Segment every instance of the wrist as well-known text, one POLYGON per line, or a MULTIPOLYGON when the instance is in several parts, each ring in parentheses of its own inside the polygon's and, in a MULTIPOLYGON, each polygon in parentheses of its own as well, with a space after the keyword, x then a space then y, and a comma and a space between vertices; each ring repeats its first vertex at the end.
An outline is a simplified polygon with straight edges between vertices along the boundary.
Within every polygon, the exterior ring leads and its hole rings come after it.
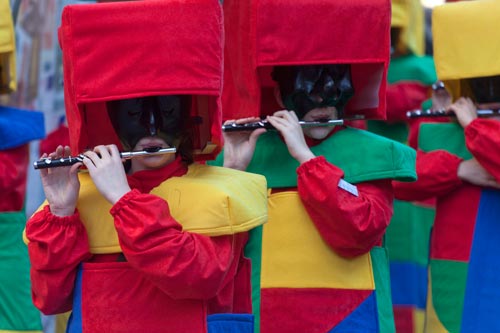
POLYGON ((223 166, 223 167, 228 168, 234 169, 236 170, 245 171, 248 165, 249 164, 241 163, 240 161, 240 163, 228 161, 224 161, 223 166))
POLYGON ((73 215, 75 212, 75 208, 59 208, 50 206, 49 205, 51 214, 60 217, 65 217, 73 215))
POLYGON ((301 165, 316 157, 313 153, 309 151, 296 157, 296 159, 301 165))

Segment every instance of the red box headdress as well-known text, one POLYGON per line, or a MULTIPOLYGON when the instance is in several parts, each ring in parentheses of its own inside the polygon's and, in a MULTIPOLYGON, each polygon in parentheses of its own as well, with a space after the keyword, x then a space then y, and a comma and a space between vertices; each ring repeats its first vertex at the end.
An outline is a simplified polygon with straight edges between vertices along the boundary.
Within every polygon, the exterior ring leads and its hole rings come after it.
POLYGON ((295 0, 291 1, 279 0, 224 0, 224 9, 226 37, 223 106, 223 119, 231 119, 252 116, 263 116, 279 109, 277 105, 272 106, 272 88, 274 84, 270 77, 272 67, 278 65, 331 64, 351 64, 351 72, 355 95, 346 106, 345 118, 361 115, 368 119, 385 119, 385 101, 386 77, 390 53, 390 34, 391 4, 389 0, 359 0, 355 1, 335 0, 295 0))
POLYGON ((157 95, 180 94, 192 95, 191 118, 197 120, 194 142, 201 159, 218 153, 221 137, 221 117, 220 98, 222 86, 222 67, 223 27, 222 10, 218 0, 160 0, 104 3, 66 6, 63 11, 59 37, 63 53, 65 101, 72 153, 79 153, 98 144, 120 144, 107 115, 106 101, 157 95))

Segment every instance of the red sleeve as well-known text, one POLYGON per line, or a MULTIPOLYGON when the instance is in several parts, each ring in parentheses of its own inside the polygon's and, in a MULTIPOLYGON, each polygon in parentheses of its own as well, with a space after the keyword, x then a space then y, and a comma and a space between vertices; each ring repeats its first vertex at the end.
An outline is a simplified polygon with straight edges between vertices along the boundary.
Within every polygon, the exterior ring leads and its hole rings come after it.
POLYGON ((340 255, 347 257, 357 256, 367 252, 380 242, 390 221, 393 211, 392 205, 393 195, 391 180, 383 180, 367 182, 356 184, 358 196, 354 195, 338 186, 340 180, 343 176, 343 171, 337 167, 327 162, 324 157, 318 157, 303 164, 297 169, 298 175, 298 188, 299 194, 311 218, 325 241, 340 255))
POLYGON ((239 261, 239 255, 235 253, 233 245, 233 236, 210 237, 182 231, 182 227, 170 214, 167 202, 161 198, 150 194, 143 194, 136 190, 132 190, 123 197, 112 207, 111 212, 114 218, 122 250, 129 263, 148 277, 154 283, 167 294, 174 299, 187 298, 208 299, 214 297, 230 278, 228 271, 235 272, 232 268, 239 261))
POLYGON ((87 234, 79 218, 79 213, 66 217, 57 217, 51 213, 48 205, 41 211, 36 213, 27 221, 26 234, 28 241, 28 249, 31 265, 32 298, 36 307, 46 314, 52 314, 66 312, 72 308, 72 302, 74 283, 78 266, 81 262, 90 258, 87 234))
POLYGON ((424 200, 445 195, 462 185, 462 181, 458 177, 457 173, 459 164, 463 161, 458 157, 444 150, 440 150, 429 152, 424 152, 418 149, 417 154, 416 163, 417 181, 413 182, 405 182, 393 181, 394 192, 397 199, 408 201, 424 200))
POLYGON ((16 148, 0 151, 0 212, 14 211, 18 211, 22 210, 24 203, 26 191, 27 169, 29 162, 29 145, 25 144, 16 148))
POLYGON ((466 144, 468 149, 481 165, 500 183, 500 154, 498 154, 500 143, 500 121, 489 119, 483 119, 477 118, 468 125, 465 129, 466 144))

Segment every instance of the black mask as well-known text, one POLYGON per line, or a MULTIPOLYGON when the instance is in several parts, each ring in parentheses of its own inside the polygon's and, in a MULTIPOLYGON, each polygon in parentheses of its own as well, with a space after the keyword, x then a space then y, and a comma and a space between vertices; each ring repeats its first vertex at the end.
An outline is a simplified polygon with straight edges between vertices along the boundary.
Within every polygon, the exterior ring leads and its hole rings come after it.
POLYGON ((342 64, 334 65, 312 65, 279 67, 275 67, 273 74, 273 78, 279 85, 283 103, 287 109, 295 111, 299 119, 302 119, 306 113, 313 109, 318 108, 335 106, 340 113, 348 101, 354 95, 354 89, 352 85, 350 74, 350 65, 342 64), (321 101, 316 101, 313 96, 320 97, 321 101))
POLYGON ((118 136, 123 144, 125 149, 132 150, 141 138, 151 136, 158 136, 172 146, 175 138, 179 135, 184 125, 182 121, 186 116, 190 99, 189 96, 165 95, 167 96, 154 96, 121 100, 111 101, 107 103, 109 117, 118 136))
POLYGON ((469 84, 472 92, 474 96, 473 97, 477 103, 481 104, 485 103, 489 103, 500 102, 500 76, 492 76, 488 77, 484 77, 474 78, 468 79, 469 84))

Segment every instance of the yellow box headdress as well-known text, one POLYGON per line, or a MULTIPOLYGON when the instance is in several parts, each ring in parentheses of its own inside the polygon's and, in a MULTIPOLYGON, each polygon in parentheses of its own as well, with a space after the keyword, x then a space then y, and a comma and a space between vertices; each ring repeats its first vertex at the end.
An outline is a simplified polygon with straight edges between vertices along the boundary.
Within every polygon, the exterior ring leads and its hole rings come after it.
POLYGON ((464 79, 500 75, 500 41, 498 34, 500 27, 500 1, 494 0, 483 0, 481 1, 466 1, 446 4, 435 8, 433 12, 433 28, 434 58, 438 78, 443 81, 454 98, 469 95, 464 79))
POLYGON ((12 92, 16 90, 16 74, 15 51, 15 36, 12 15, 9 0, 0 0, 0 94, 12 92))

